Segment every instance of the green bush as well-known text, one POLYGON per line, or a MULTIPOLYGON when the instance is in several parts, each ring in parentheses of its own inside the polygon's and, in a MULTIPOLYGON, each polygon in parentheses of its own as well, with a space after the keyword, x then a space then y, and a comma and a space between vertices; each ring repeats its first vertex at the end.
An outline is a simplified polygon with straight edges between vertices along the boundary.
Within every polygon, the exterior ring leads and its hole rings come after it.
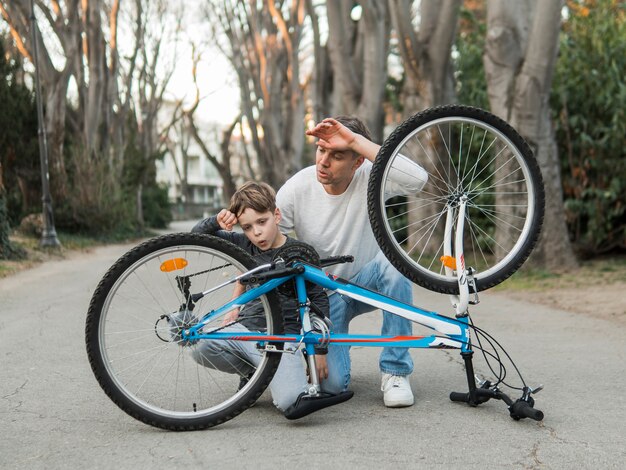
POLYGON ((5 192, 0 187, 0 259, 23 259, 25 255, 25 251, 18 246, 10 242, 9 238, 10 228, 8 222, 8 214, 6 204, 5 192))
POLYGON ((153 228, 165 228, 172 221, 172 214, 170 204, 168 197, 168 190, 166 186, 154 184, 144 189, 142 193, 142 201, 143 205, 144 219, 146 226, 153 228))
POLYGON ((626 116, 626 82, 624 78, 626 67, 626 5, 614 0, 588 0, 581 2, 568 2, 569 18, 565 21, 561 37, 560 54, 554 80, 551 106, 554 112, 559 152, 561 159, 566 215, 571 237, 577 250, 585 257, 626 248, 626 116))
POLYGON ((41 211, 41 183, 37 127, 37 114, 34 94, 18 80, 18 72, 22 65, 19 61, 6 55, 3 38, 0 33, 0 109, 0 187, 4 186, 5 194, 6 216, 11 226, 18 225, 22 217, 29 213, 37 210, 41 211))
POLYGON ((485 12, 484 8, 478 8, 470 9, 462 6, 460 13, 460 24, 453 50, 453 60, 455 69, 456 91, 459 103, 489 110, 489 105, 486 79, 482 59, 485 46, 486 25, 485 12))
MULTIPOLYGON (((570 237, 578 254, 587 257, 617 250, 626 250, 626 108, 626 82, 624 78, 626 67, 626 3, 614 0, 572 0, 567 3, 567 16, 564 21, 560 41, 560 52, 556 67, 551 96, 558 150, 562 165, 562 177, 566 216, 570 237)), ((482 59, 484 48, 485 29, 484 6, 462 9, 459 32, 453 53, 457 83, 458 102, 488 109, 487 89, 482 59)))

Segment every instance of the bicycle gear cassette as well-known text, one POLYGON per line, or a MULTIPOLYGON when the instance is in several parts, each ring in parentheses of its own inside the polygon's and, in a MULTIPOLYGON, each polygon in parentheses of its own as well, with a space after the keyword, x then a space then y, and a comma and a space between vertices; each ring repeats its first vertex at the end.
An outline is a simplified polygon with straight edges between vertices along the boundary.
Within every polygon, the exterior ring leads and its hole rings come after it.
MULTIPOLYGON (((320 266, 320 258, 318 253, 309 245, 298 241, 291 241, 282 247, 277 249, 273 256, 272 261, 276 262, 280 260, 284 261, 285 266, 292 266, 295 262, 300 262, 315 266, 320 266)), ((292 281, 282 284, 278 289, 281 293, 288 295, 295 295, 295 283, 292 281)))
POLYGON ((284 261, 286 266, 289 266, 296 262, 301 262, 319 267, 320 262, 320 258, 317 252, 310 246, 304 243, 296 241, 292 241, 277 249, 272 260, 276 261, 280 259, 284 261))

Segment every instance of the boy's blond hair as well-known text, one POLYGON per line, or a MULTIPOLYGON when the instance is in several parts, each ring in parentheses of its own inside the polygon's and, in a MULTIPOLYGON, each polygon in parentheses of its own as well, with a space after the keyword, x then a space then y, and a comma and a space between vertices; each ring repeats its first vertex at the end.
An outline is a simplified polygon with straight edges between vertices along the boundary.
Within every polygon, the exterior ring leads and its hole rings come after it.
POLYGON ((261 182, 249 181, 241 186, 232 196, 228 210, 238 217, 247 209, 249 208, 259 213, 270 212, 274 212, 276 208, 276 194, 273 188, 268 184, 261 182))

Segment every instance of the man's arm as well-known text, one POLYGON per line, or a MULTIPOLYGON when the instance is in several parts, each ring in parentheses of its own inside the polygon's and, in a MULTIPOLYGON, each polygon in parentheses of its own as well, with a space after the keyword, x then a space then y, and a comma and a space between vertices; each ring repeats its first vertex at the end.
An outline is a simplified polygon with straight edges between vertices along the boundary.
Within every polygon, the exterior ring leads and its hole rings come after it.
MULTIPOLYGON (((319 139, 317 145, 325 149, 338 152, 345 151, 351 151, 366 158, 373 163, 381 147, 360 134, 356 134, 335 119, 327 118, 306 133, 319 139)), ((398 155, 393 163, 390 174, 391 181, 395 183, 393 188, 389 188, 392 195, 405 194, 413 194, 421 191, 428 179, 428 173, 418 164, 402 155, 398 155)))
POLYGON ((307 135, 313 136, 319 139, 316 144, 320 147, 328 150, 337 152, 346 151, 351 151, 373 162, 381 146, 369 140, 363 136, 353 132, 338 121, 332 118, 327 118, 316 125, 313 129, 306 131, 307 135))

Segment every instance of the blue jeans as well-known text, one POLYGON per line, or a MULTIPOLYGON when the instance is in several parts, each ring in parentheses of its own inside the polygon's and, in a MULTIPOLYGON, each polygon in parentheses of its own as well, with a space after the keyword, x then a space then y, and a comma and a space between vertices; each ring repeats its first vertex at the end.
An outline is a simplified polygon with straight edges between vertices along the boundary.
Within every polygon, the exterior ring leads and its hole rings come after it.
MULTIPOLYGON (((375 291, 387 296, 408 304, 412 304, 412 290, 410 282, 391 265, 381 251, 377 256, 363 267, 349 282, 375 291)), ((351 365, 349 347, 330 344, 328 358, 329 377, 323 383, 324 390, 338 393, 347 389, 350 381, 350 373, 351 365)), ((376 308, 334 292, 330 297, 330 317, 333 324, 333 332, 340 334, 348 333, 349 322, 358 315, 375 310, 376 308)), ((405 376, 411 374, 413 370, 413 362, 408 348, 389 347, 384 348, 380 356, 379 365, 382 373, 405 376)), ((395 335, 410 336, 412 332, 412 323, 408 320, 383 310, 382 335, 395 335)))
MULTIPOLYGON (((192 357, 199 364, 209 368, 244 377, 254 372, 261 360, 261 356, 254 342, 249 341, 221 340, 212 340, 202 339, 191 347, 192 357)), ((307 392, 309 387, 302 352, 295 343, 285 343, 284 350, 295 350, 294 354, 281 354, 281 360, 277 370, 269 386, 274 404, 279 410, 284 411, 291 405, 295 403, 300 393, 307 392)), ((235 324, 221 330, 223 332, 248 332, 249 330, 240 324, 235 324)))

